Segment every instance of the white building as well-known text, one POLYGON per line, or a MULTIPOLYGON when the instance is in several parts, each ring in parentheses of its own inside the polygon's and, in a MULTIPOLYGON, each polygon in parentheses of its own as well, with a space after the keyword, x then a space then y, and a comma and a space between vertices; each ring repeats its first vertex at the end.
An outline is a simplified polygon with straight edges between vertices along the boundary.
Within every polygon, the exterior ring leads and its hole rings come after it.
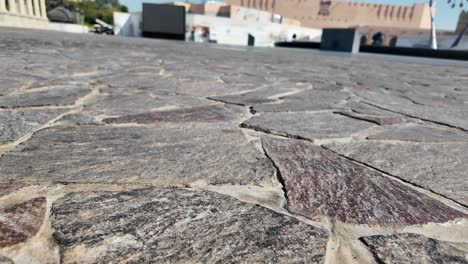
MULTIPOLYGON (((254 46, 272 46, 277 41, 292 40, 294 34, 298 40, 304 39, 320 41, 322 31, 319 29, 306 28, 295 25, 294 22, 282 23, 274 23, 272 14, 268 12, 236 6, 220 6, 219 8, 212 3, 208 3, 204 5, 197 5, 181 3, 186 7, 187 13, 186 17, 187 39, 190 39, 190 35, 194 33, 195 41, 204 41, 201 28, 209 30, 209 40, 221 44, 248 46, 249 35, 254 38, 254 46), (228 9, 229 15, 225 14, 228 9)), ((141 31, 142 17, 141 13, 130 14, 115 12, 114 14, 115 34, 125 36, 141 36, 141 31)))

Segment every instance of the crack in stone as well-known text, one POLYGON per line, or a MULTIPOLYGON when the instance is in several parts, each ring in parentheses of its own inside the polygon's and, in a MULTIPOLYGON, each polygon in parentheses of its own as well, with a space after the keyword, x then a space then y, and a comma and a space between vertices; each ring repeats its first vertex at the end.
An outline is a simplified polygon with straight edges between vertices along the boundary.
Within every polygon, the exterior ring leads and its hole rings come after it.
POLYGON ((377 121, 370 119, 372 118, 367 118, 355 116, 350 115, 345 112, 332 112, 335 114, 347 117, 349 118, 368 122, 381 126, 377 121))
MULTIPOLYGON (((342 157, 354 162, 372 169, 381 173, 392 179, 396 180, 395 179, 405 183, 411 186, 416 187, 416 190, 421 189, 429 192, 435 195, 440 197, 445 200, 448 200, 462 207, 463 209, 468 210, 468 206, 455 200, 444 195, 436 192, 423 186, 419 185, 407 180, 394 175, 363 162, 354 159, 347 156, 341 154, 323 145, 321 145, 321 147, 334 153, 342 157)), ((442 202, 445 204, 447 203, 442 202)))
POLYGON ((460 130, 464 132, 468 132, 468 130, 464 129, 464 128, 452 125, 445 123, 432 120, 423 118, 416 116, 411 115, 404 113, 403 113, 389 109, 364 101, 362 101, 362 103, 387 111, 398 114, 408 117, 436 124, 460 130))
POLYGON ((369 251, 370 255, 371 253, 374 258, 375 262, 378 264, 385 264, 385 262, 384 262, 380 259, 375 251, 371 250, 372 248, 362 237, 357 239, 361 242, 365 247, 369 249, 369 251))
POLYGON ((248 105, 238 103, 234 103, 226 101, 220 99, 216 99, 211 97, 206 97, 207 100, 211 100, 212 101, 221 103, 230 105, 234 105, 244 107, 248 105))
POLYGON ((269 155, 264 146, 263 141, 262 143, 262 147, 266 157, 270 160, 274 167, 276 172, 276 176, 279 183, 281 184, 286 204, 285 203, 284 208, 288 207, 287 206, 288 200, 288 195, 285 181, 281 174, 281 172, 279 168, 272 158, 269 155))
POLYGON ((267 129, 257 126, 250 125, 243 123, 239 125, 241 126, 239 127, 252 130, 259 132, 262 132, 268 134, 282 137, 286 138, 303 140, 305 141, 314 142, 314 140, 310 139, 300 136, 291 134, 284 132, 278 132, 273 130, 267 129))

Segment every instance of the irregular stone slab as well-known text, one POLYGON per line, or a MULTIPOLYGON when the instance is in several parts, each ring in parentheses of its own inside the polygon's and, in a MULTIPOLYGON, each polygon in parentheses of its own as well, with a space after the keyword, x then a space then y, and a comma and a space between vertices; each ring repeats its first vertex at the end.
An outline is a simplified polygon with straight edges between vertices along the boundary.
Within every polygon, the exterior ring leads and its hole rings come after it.
POLYGON ((62 125, 64 126, 71 125, 103 125, 104 123, 97 120, 95 117, 82 114, 70 114, 63 117, 55 123, 58 125, 62 125))
POLYGON ((374 123, 380 125, 389 125, 398 124, 403 122, 403 119, 398 117, 382 116, 378 116, 361 114, 345 111, 337 111, 336 113, 352 118, 374 123))
POLYGON ((32 107, 35 106, 60 106, 71 105, 75 103, 78 99, 90 93, 91 90, 84 88, 51 88, 46 90, 36 91, 30 91, 17 94, 0 97, 0 108, 32 107))
POLYGON ((377 259, 377 263, 412 263, 416 264, 449 263, 457 263, 464 264, 468 263, 467 253, 456 248, 445 242, 429 238, 415 234, 398 234, 385 236, 380 235, 360 238, 377 259))
POLYGON ((401 178, 412 183, 429 189, 466 205, 468 205, 468 183, 466 179, 468 168, 468 144, 461 143, 432 144, 428 143, 402 144, 378 142, 372 142, 360 142, 345 144, 334 144, 326 145, 326 147, 343 155, 359 161, 401 178))
POLYGON ((63 263, 74 263, 79 252, 80 263, 136 262, 179 263, 219 263, 227 261, 237 263, 323 263, 325 255, 328 234, 324 231, 305 224, 293 218, 277 213, 256 205, 244 203, 229 197, 210 192, 179 189, 158 188, 113 192, 95 192, 70 194, 55 202, 52 209, 52 226, 56 230, 54 237, 62 250, 63 263))
MULTIPOLYGON (((169 111, 160 111, 140 114, 123 116, 121 117, 104 119, 104 123, 115 123, 119 124, 126 123, 130 123, 149 124, 163 122, 225 122, 234 120, 237 116, 231 109, 218 105, 210 105, 212 106, 207 106, 192 108, 180 109, 169 111)), ((240 114, 238 110, 236 114, 240 114)))
POLYGON ((42 126, 46 124, 53 119, 57 117, 67 111, 69 109, 42 109, 40 110, 0 110, 0 144, 3 142, 8 142, 15 141, 25 135, 42 126))
POLYGON ((261 131, 281 135, 287 135, 300 138, 306 138, 311 140, 318 139, 324 139, 348 137, 360 131, 371 128, 375 125, 369 122, 355 119, 338 114, 326 113, 299 113, 289 112, 287 113, 264 113, 244 122, 241 126, 261 131))
POLYGON ((445 128, 425 125, 410 124, 402 126, 394 127, 390 127, 386 130, 380 133, 373 135, 369 136, 368 139, 379 140, 396 140, 403 141, 426 142, 468 142, 468 132, 464 132, 456 129, 445 128))
POLYGON ((310 111, 333 110, 335 109, 339 110, 344 108, 345 100, 351 95, 347 93, 342 91, 331 91, 315 89, 311 89, 303 91, 303 92, 282 98, 282 102, 278 104, 263 104, 254 106, 254 110, 258 112, 291 112, 310 111))
POLYGON ((365 120, 376 123, 380 125, 389 125, 403 123, 408 122, 412 119, 403 115, 397 114, 389 111, 385 111, 375 107, 366 104, 361 102, 351 101, 346 102, 346 107, 350 109, 346 111, 337 111, 339 113, 353 118, 365 120))
POLYGON ((147 94, 133 94, 129 95, 101 95, 88 102, 85 106, 84 111, 96 115, 123 115, 144 113, 156 110, 162 107, 175 107, 179 108, 188 107, 194 107, 212 104, 213 102, 204 99, 185 96, 151 96, 147 94))
POLYGON ((46 198, 40 197, 25 202, 0 209, 0 248, 9 246, 24 242, 29 238, 35 235, 39 230, 42 225, 46 211, 46 198))
POLYGON ((262 76, 258 74, 244 73, 229 73, 220 77, 220 79, 226 83, 239 83, 252 84, 256 84, 260 85, 264 83, 266 81, 265 80, 262 76))
POLYGON ((54 127, 40 131, 32 138, 12 151, 7 152, 0 159, 0 180, 72 182, 125 182, 150 183, 166 185, 184 185, 199 181, 217 184, 241 184, 270 182, 275 173, 271 162, 258 151, 254 147, 237 128, 227 127, 211 128, 204 125, 197 126, 193 125, 185 127, 179 124, 172 126, 144 127, 110 127, 104 126, 54 127))
POLYGON ((425 120, 429 120, 438 123, 447 124, 456 127, 463 128, 464 130, 468 130, 468 106, 464 107, 449 107, 441 108, 429 106, 418 106, 410 108, 405 107, 392 107, 393 110, 399 112, 425 120))
POLYGON ((421 105, 408 98, 375 92, 366 91, 363 95, 368 100, 370 104, 374 105, 399 113, 418 118, 461 128, 468 130, 468 104, 449 105, 451 104, 440 105, 436 107, 428 105, 421 105))
POLYGON ((304 141, 285 139, 264 138, 262 142, 267 153, 272 159, 279 169, 284 182, 288 202, 287 209, 293 212, 311 218, 324 215, 346 223, 377 225, 406 225, 425 224, 433 222, 442 223, 456 219, 466 217, 466 215, 447 206, 395 181, 388 178, 376 171, 355 163, 332 152, 304 141))
POLYGON ((228 103, 246 106, 267 103, 278 101, 272 97, 276 95, 289 92, 293 92, 295 90, 292 88, 288 88, 276 86, 272 87, 268 87, 261 89, 240 94, 227 95, 221 96, 210 97, 211 99, 228 103))
POLYGON ((155 69, 150 75, 150 73, 143 75, 133 73, 129 73, 121 74, 123 73, 96 78, 97 81, 101 84, 105 84, 109 85, 111 89, 114 88, 124 88, 129 92, 133 91, 132 90, 148 88, 157 87, 159 82, 163 76, 159 75, 161 69, 155 69))
MULTIPOLYGON (((211 79, 203 80, 205 79, 193 78, 195 79, 182 80, 168 79, 163 80, 172 84, 165 87, 165 90, 177 93, 181 95, 186 95, 202 97, 206 97, 210 96, 227 94, 237 92, 253 90, 259 86, 252 86, 252 84, 229 84, 222 82, 218 79, 211 79)), ((162 82, 158 82, 158 86, 159 84, 162 82)))

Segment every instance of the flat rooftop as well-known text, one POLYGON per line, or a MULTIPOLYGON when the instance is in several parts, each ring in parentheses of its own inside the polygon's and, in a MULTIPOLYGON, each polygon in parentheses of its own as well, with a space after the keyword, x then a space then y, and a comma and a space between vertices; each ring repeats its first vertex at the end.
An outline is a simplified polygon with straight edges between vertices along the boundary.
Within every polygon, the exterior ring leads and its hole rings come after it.
POLYGON ((468 63, 447 61, 370 55, 353 55, 273 48, 247 48, 157 40, 1 28, 0 38, 0 263, 225 263, 467 263, 468 249, 468 63))

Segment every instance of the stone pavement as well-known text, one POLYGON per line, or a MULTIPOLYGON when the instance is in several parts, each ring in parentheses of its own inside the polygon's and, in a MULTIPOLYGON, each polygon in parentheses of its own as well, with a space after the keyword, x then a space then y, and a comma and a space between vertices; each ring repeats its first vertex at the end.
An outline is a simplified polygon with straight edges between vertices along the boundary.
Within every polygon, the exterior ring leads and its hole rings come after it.
POLYGON ((391 61, 386 57, 340 55, 288 49, 255 49, 165 41, 7 29, 2 28, 0 37, 0 263, 404 263, 468 263, 468 66, 437 65, 391 61))

